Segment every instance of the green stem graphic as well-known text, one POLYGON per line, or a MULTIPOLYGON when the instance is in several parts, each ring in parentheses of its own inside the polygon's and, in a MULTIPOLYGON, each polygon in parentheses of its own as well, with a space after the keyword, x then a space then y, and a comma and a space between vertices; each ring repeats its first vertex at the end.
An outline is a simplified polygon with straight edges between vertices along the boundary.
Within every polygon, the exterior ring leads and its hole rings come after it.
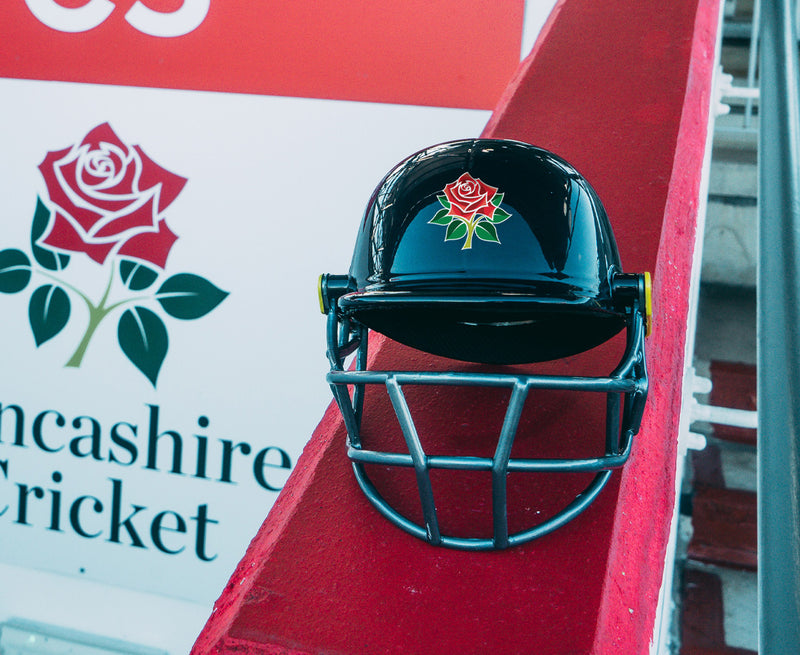
POLYGON ((475 227, 480 220, 480 217, 478 220, 474 220, 474 216, 473 219, 467 221, 467 225, 468 231, 464 245, 462 246, 462 250, 467 249, 471 249, 472 245, 472 241, 475 227))
POLYGON ((122 301, 106 306, 112 285, 114 274, 114 267, 112 265, 108 283, 103 296, 98 305, 94 305, 91 301, 85 294, 78 292, 80 296, 86 304, 89 312, 89 324, 77 348, 65 366, 77 368, 81 365, 84 356, 91 340, 97 328, 103 319, 114 309, 120 305, 132 300, 122 301))
POLYGON ((77 348, 65 366, 79 368, 86 351, 91 340, 96 330, 100 323, 107 314, 109 310, 101 307, 95 307, 89 304, 89 324, 77 348))

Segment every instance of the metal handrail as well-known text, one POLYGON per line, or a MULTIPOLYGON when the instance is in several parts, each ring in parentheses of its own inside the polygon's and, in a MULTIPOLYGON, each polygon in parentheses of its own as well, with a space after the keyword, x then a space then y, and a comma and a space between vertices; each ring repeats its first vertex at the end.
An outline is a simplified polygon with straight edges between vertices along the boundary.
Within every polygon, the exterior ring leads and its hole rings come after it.
POLYGON ((774 655, 796 653, 800 639, 800 381, 800 272, 800 121, 797 35, 792 0, 775 0, 763 3, 760 55, 759 234, 758 313, 758 547, 759 653, 774 655))

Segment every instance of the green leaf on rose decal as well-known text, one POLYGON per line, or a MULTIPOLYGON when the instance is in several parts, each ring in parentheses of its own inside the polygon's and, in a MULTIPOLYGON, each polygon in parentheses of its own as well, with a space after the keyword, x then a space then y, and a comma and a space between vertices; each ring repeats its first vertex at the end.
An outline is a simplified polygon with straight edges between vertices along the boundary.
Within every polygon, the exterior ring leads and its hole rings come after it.
POLYGON ((0 292, 5 293, 16 293, 24 289, 30 281, 32 274, 30 258, 22 251, 17 249, 7 249, 0 252, 0 292))
POLYGON ((145 289, 152 285, 158 277, 158 273, 152 269, 138 262, 127 260, 122 260, 119 267, 122 280, 130 290, 137 291, 145 289))
POLYGON ((440 209, 433 217, 428 223, 434 224, 443 225, 449 225, 453 218, 449 213, 449 209, 440 209))
POLYGON ((503 208, 498 207, 495 211, 493 217, 488 219, 491 223, 496 224, 500 223, 510 218, 511 214, 502 209, 503 208))
POLYGON ((445 236, 445 241, 456 240, 463 238, 467 235, 468 231, 467 224, 461 220, 453 220, 448 226, 445 236))
POLYGON ((193 274, 184 273, 174 275, 166 280, 157 291, 156 298, 168 314, 175 318, 187 320, 200 318, 210 312, 227 297, 228 292, 223 291, 204 278, 193 274))
POLYGON ((51 212, 42 202, 41 198, 37 197, 37 204, 33 220, 31 232, 31 246, 34 257, 39 264, 45 269, 53 271, 57 271, 65 269, 70 260, 70 256, 64 253, 58 253, 42 247, 37 243, 47 228, 50 222, 51 212))
POLYGON ((485 221, 483 221, 475 225, 475 234, 480 240, 491 242, 500 243, 496 229, 492 223, 485 221))
POLYGON ((59 333, 67 324, 71 309, 69 297, 63 289, 55 285, 47 284, 36 289, 31 296, 29 304, 29 319, 37 348, 59 333))
POLYGON ((150 381, 155 388, 158 375, 168 350, 168 336, 166 327, 160 318, 153 312, 143 307, 137 306, 124 312, 120 319, 118 326, 118 341, 124 353, 128 358, 150 381))

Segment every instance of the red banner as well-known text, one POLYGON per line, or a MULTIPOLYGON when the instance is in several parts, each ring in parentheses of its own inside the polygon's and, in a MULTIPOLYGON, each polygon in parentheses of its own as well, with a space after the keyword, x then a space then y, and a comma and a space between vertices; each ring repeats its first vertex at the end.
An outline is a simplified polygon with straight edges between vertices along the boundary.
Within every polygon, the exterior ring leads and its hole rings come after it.
POLYGON ((126 85, 483 109, 492 109, 519 63, 525 0, 350 0, 343 2, 312 0, 27 0, 7 0, 0 5, 0 77, 126 85))

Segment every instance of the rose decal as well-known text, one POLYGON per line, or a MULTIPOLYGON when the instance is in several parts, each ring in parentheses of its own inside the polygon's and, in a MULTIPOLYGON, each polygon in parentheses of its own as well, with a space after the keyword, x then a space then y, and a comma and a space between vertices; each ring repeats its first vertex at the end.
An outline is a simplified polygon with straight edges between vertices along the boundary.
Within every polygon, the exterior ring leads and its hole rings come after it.
POLYGON ((168 330, 159 313, 183 320, 199 319, 217 307, 228 294, 198 274, 180 273, 164 278, 168 255, 178 238, 167 225, 165 213, 185 187, 187 179, 166 170, 149 158, 139 145, 130 146, 121 140, 107 122, 90 130, 79 144, 47 153, 39 168, 46 188, 46 197, 38 197, 31 228, 30 247, 34 262, 23 250, 13 248, 0 250, 0 293, 19 293, 36 277, 44 280, 31 294, 28 310, 29 320, 37 348, 60 333, 71 319, 73 300, 86 307, 87 327, 66 367, 80 367, 97 327, 109 316, 118 316, 117 340, 125 356, 155 385, 168 349, 168 330), (73 255, 86 255, 106 272, 107 282, 100 299, 92 299, 70 281, 66 270, 73 255))
POLYGON ((448 241, 465 239, 462 250, 472 248, 473 235, 488 242, 501 243, 495 226, 509 218, 510 214, 500 207, 504 196, 497 188, 489 185, 465 172, 456 180, 446 185, 442 193, 437 197, 442 207, 428 223, 447 226, 444 240, 448 241))
POLYGON ((48 153, 39 168, 46 184, 50 205, 53 209, 53 220, 46 235, 40 241, 40 245, 62 251, 84 253, 102 265, 112 253, 137 259, 164 268, 169 251, 177 238, 166 225, 163 213, 182 190, 187 180, 160 167, 148 157, 139 146, 129 147, 118 138, 109 124, 105 123, 91 130, 80 144, 60 151, 48 153))

